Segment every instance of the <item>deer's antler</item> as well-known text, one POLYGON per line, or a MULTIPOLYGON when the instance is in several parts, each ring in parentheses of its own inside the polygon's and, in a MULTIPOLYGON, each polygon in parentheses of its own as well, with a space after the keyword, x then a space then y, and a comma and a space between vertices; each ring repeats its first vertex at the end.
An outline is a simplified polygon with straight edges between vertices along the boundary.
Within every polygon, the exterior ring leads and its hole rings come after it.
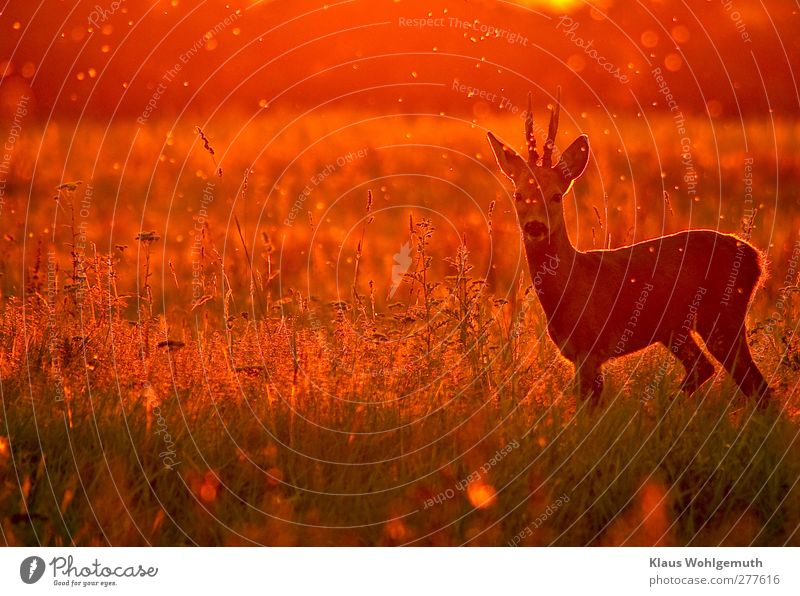
POLYGON ((530 91, 528 94, 528 105, 525 120, 525 136, 527 148, 529 156, 529 163, 535 165, 539 158, 539 156, 536 150, 536 141, 533 128, 532 98, 530 91))
POLYGON ((549 124, 547 138, 545 142, 543 157, 543 166, 549 167, 552 166, 552 153, 557 132, 560 108, 560 87, 558 87, 555 105, 551 112, 550 122, 549 124))

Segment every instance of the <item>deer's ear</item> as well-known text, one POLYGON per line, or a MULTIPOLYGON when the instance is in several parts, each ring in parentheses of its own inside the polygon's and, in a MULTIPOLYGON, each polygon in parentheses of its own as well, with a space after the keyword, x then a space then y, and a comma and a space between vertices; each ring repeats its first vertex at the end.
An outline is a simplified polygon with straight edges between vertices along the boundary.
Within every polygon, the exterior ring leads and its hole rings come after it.
POLYGON ((512 149, 498 140, 490 131, 487 136, 499 167, 506 176, 513 180, 517 178, 526 168, 524 160, 512 149))
POLYGON ((566 182, 570 182, 578 178, 585 171, 589 158, 589 143, 587 135, 581 135, 563 152, 559 161, 555 168, 559 170, 562 176, 566 182))

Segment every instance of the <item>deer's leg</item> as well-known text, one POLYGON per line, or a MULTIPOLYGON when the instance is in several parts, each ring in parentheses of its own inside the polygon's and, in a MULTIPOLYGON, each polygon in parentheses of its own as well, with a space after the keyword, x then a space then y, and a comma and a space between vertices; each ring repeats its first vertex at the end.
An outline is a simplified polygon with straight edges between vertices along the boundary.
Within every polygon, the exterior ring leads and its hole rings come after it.
POLYGON ((585 360, 576 364, 576 377, 579 387, 579 392, 581 399, 585 401, 590 400, 593 405, 598 405, 603 389, 603 378, 599 363, 592 360, 585 360))
POLYGON ((723 365, 745 394, 757 398, 760 407, 765 407, 771 396, 771 392, 764 378, 754 362, 746 341, 744 323, 731 333, 727 333, 725 327, 717 327, 713 329, 706 340, 709 350, 723 365))
POLYGON ((686 340, 679 345, 673 344, 670 350, 682 363, 686 371, 686 375, 681 384, 681 388, 687 395, 691 395, 706 381, 714 374, 715 370, 713 366, 703 353, 701 349, 692 336, 687 334, 686 340))

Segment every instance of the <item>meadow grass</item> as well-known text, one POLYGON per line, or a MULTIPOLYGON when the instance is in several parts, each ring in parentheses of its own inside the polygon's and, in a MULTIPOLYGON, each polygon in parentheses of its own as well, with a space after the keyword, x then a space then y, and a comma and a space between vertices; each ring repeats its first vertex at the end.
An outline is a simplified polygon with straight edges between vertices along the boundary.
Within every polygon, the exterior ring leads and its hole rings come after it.
MULTIPOLYGON (((413 182, 372 182, 375 203, 366 208, 369 180, 430 163, 418 157, 390 165, 372 157, 336 173, 318 188, 289 230, 292 240, 281 239, 284 206, 325 162, 302 166, 273 198, 265 187, 276 166, 226 186, 232 167, 218 149, 211 175, 202 174, 202 146, 198 156, 185 149, 194 180, 183 185, 177 172, 156 183, 161 192, 195 198, 174 220, 197 221, 197 198, 220 166, 215 213, 201 228, 198 253, 189 253, 191 223, 162 224, 158 202, 144 222, 115 220, 113 241, 100 233, 77 255, 75 225, 59 226, 55 242, 10 242, 3 260, 3 302, 0 325, 0 530, 7 545, 400 545, 751 545, 800 544, 800 456, 796 386, 800 365, 794 333, 800 312, 783 280, 794 227, 755 226, 753 241, 764 248, 771 237, 772 275, 749 317, 751 348, 778 396, 770 410, 755 410, 723 373, 690 398, 676 393, 683 372, 663 348, 653 348, 609 365, 603 408, 589 409, 572 395, 570 368, 547 337, 543 314, 517 257, 501 180, 489 183, 478 210, 492 217, 494 240, 508 228, 492 269, 470 216, 455 220, 474 233, 454 234, 421 203, 383 220, 380 211, 404 193, 423 193, 413 182), (395 296, 387 297, 393 254, 407 241, 412 261, 395 296), (342 188, 354 196, 336 212, 316 207, 342 188), (265 203, 264 221, 256 225, 255 215, 265 203), (314 287, 303 285, 310 271, 314 287)), ((617 246, 640 216, 632 198, 623 193, 598 208, 601 221, 585 206, 566 206, 582 249, 606 235, 617 246)), ((697 217, 738 219, 742 206, 705 198, 697 204, 680 203, 675 192, 670 207, 659 201, 633 232, 637 239, 695 223, 697 217)), ((54 203, 64 216, 81 201, 81 188, 66 187, 27 221, 44 238, 54 203)), ((75 176, 93 185, 93 221, 102 221, 109 206, 99 197, 113 186, 109 172, 91 177, 78 171, 75 176)), ((469 147, 490 167, 473 137, 480 131, 453 127, 442 133, 469 147)), ((722 177, 733 187, 741 158, 724 155, 722 177)), ((642 182, 640 193, 661 198, 660 173, 642 182)), ((602 177, 589 176, 577 199, 603 188, 602 177)), ((135 204, 144 179, 123 191, 116 198, 135 204)), ((477 189, 491 177, 466 172, 464 186, 477 189)), ((774 207, 763 206, 758 222, 776 221, 774 207)), ((359 144, 354 132, 331 155, 359 144)), ((781 222, 794 222, 797 214, 788 207, 781 222)), ((601 155, 615 154, 601 139, 601 155)))

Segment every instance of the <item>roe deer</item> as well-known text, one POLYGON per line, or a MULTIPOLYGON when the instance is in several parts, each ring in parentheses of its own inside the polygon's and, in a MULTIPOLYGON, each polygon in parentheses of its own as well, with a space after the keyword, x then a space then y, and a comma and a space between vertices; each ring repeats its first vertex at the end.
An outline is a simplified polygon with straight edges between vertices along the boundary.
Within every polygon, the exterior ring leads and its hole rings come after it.
POLYGON ((689 230, 614 249, 579 251, 572 245, 565 227, 562 199, 586 168, 589 158, 588 136, 581 135, 552 163, 560 106, 558 98, 551 112, 547 136, 541 157, 537 154, 529 94, 524 128, 529 156, 527 161, 489 132, 488 138, 500 169, 514 183, 516 211, 534 287, 547 319, 548 334, 566 358, 575 364, 580 396, 598 403, 604 385, 600 366, 610 359, 643 349, 660 341, 687 369, 681 388, 689 395, 713 375, 714 369, 691 334, 692 329, 703 338, 710 353, 721 362, 745 394, 758 397, 760 406, 766 404, 771 392, 753 360, 746 341, 745 316, 753 294, 762 279, 762 253, 740 238, 710 230, 689 230))

